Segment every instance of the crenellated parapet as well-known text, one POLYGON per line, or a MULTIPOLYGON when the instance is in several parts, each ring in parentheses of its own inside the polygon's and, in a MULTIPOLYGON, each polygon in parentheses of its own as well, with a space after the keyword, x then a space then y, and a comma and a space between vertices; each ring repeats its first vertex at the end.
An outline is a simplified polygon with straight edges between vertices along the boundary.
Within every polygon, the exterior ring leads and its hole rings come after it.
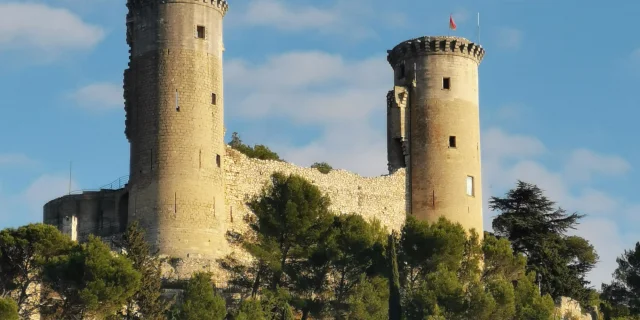
POLYGON ((399 63, 409 57, 421 55, 453 55, 464 56, 474 60, 479 64, 484 57, 485 51, 480 45, 462 37, 446 36, 426 36, 405 41, 399 44, 392 49, 387 51, 388 55, 387 59, 393 68, 399 63))
POLYGON ((225 16, 228 10, 228 2, 225 0, 127 0, 127 6, 129 10, 136 10, 141 9, 147 7, 151 7, 156 6, 161 4, 172 3, 192 3, 196 4, 209 6, 213 7, 217 9, 221 12, 222 16, 225 16))

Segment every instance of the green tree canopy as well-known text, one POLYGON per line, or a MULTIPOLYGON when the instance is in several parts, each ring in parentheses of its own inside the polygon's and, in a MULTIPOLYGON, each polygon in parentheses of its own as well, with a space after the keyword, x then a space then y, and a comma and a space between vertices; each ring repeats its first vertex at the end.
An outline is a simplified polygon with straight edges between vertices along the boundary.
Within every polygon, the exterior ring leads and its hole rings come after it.
POLYGON ((327 174, 333 170, 333 167, 326 162, 316 162, 310 166, 312 167, 310 168, 314 168, 324 174, 327 174))
POLYGON ((542 292, 551 294, 554 299, 564 295, 580 301, 586 308, 591 295, 586 275, 596 264, 598 257, 592 245, 585 239, 575 236, 569 236, 565 233, 571 229, 575 229, 579 220, 585 216, 575 213, 567 214, 565 210, 555 207, 555 203, 547 198, 538 186, 519 181, 515 189, 509 190, 504 198, 492 197, 489 204, 491 209, 499 212, 493 222, 493 228, 497 236, 507 238, 510 242, 515 253, 524 254, 527 258, 527 270, 535 272, 538 276, 537 282, 541 284, 542 292))
POLYGON ((215 292, 215 288, 211 280, 212 273, 198 272, 192 275, 184 292, 183 301, 179 308, 179 319, 184 320, 221 320, 225 318, 227 313, 224 299, 215 292))
POLYGON ((7 320, 19 320, 18 307, 18 306, 14 300, 7 298, 0 298, 0 319, 7 320))
POLYGON ((618 266, 613 274, 613 279, 611 283, 602 285, 602 289, 603 311, 607 320, 612 319, 640 319, 640 242, 637 242, 632 250, 626 250, 621 256, 616 259, 618 266))
POLYGON ((87 243, 75 246, 69 255, 57 257, 48 262, 45 268, 44 285, 52 291, 46 295, 49 299, 42 310, 43 314, 53 319, 76 319, 80 317, 102 317, 114 315, 139 288, 141 275, 133 267, 130 261, 126 257, 114 255, 106 244, 96 237, 90 236, 87 243))
POLYGON ((12 228, 5 229, 0 231, 0 297, 12 297, 21 311, 21 317, 27 318, 39 308, 39 302, 35 297, 36 292, 32 289, 34 285, 42 281, 42 274, 43 266, 51 260, 68 254, 74 245, 70 238, 57 230, 54 226, 42 224, 30 224, 16 229, 12 228))
POLYGON ((120 244, 125 257, 131 261, 133 268, 141 274, 141 280, 139 289, 129 299, 127 306, 122 315, 123 319, 130 320, 144 319, 149 320, 161 320, 165 319, 165 314, 172 305, 172 301, 168 301, 162 297, 162 287, 161 262, 153 252, 151 252, 149 245, 145 240, 144 232, 139 226, 138 222, 134 221, 127 229, 120 244))
POLYGON ((232 148, 244 154, 248 157, 263 160, 270 160, 283 161, 279 156, 279 155, 271 150, 266 146, 259 144, 254 145, 253 147, 247 145, 243 143, 239 136, 237 132, 233 132, 232 137, 229 144, 232 148))

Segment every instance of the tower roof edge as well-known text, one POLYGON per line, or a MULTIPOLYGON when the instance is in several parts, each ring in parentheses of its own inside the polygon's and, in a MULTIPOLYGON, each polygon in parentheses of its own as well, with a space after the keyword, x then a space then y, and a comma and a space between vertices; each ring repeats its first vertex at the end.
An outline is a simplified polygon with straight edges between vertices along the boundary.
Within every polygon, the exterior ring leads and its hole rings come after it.
POLYGON ((423 55, 456 55, 463 56, 474 59, 479 65, 485 54, 485 49, 480 45, 462 37, 450 36, 423 36, 401 42, 392 49, 387 51, 388 55, 387 60, 393 67, 400 61, 412 56, 423 55))
POLYGON ((223 17, 225 16, 228 11, 229 6, 227 0, 204 0, 201 3, 200 0, 127 0, 127 6, 130 10, 133 9, 138 9, 149 6, 154 6, 159 4, 174 3, 191 3, 210 6, 217 8, 221 13, 223 17))

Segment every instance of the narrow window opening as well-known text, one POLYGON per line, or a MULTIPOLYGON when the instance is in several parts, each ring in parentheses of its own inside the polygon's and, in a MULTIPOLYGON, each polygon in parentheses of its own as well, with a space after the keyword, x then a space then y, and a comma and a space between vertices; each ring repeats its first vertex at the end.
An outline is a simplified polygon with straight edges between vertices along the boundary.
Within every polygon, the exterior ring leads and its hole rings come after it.
POLYGON ((180 112, 179 99, 179 94, 177 88, 176 90, 175 101, 175 105, 176 111, 180 112))
POLYGON ((468 196, 474 196, 474 177, 470 176, 467 176, 466 183, 466 191, 468 196))
POLYGON ((202 166, 202 152, 200 149, 199 154, 199 167, 201 170, 202 166))
POLYGON ((398 79, 403 79, 405 76, 405 71, 406 73, 405 66, 405 65, 406 64, 402 63, 399 68, 398 73, 398 79))
POLYGON ((215 93, 212 93, 212 102, 210 102, 214 105, 218 104, 217 103, 217 97, 215 93))
POLYGON ((449 146, 450 148, 454 148, 458 147, 456 145, 456 136, 449 136, 449 146))
POLYGON ((153 171, 153 149, 150 149, 150 171, 153 171))
POLYGON ((201 39, 205 39, 205 27, 203 26, 197 26, 197 38, 201 39))
POLYGON ((221 166, 221 159, 220 155, 216 155, 216 163, 218 168, 222 167, 221 166))
POLYGON ((449 77, 445 77, 444 79, 443 77, 443 89, 448 90, 450 89, 450 79, 449 77))

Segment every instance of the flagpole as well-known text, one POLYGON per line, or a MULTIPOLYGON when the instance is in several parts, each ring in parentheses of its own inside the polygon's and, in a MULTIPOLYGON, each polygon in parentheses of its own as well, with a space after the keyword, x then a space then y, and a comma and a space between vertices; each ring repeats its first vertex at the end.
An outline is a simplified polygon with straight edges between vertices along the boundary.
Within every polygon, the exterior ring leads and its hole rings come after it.
POLYGON ((480 14, 478 11, 477 18, 477 39, 479 45, 480 43, 480 14))
POLYGON ((72 161, 70 161, 69 170, 69 176, 68 191, 69 196, 71 193, 71 189, 72 173, 72 161))

